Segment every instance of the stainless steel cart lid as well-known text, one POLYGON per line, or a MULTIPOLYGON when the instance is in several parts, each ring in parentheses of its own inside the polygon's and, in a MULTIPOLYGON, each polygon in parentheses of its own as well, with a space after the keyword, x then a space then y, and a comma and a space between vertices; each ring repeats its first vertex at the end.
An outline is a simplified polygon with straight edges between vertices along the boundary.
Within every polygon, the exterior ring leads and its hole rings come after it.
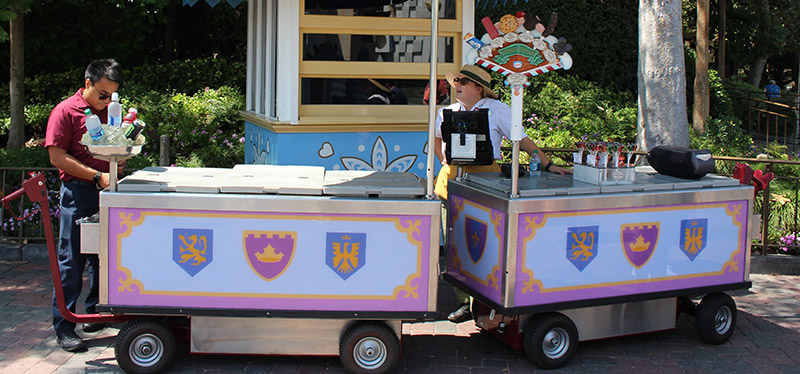
POLYGON ((324 167, 312 166, 268 165, 237 165, 231 169, 167 167, 149 167, 135 172, 119 181, 118 192, 176 192, 209 193, 264 194, 312 195, 381 197, 424 197, 424 188, 419 177, 411 173, 342 170, 338 171, 325 171, 324 167))
POLYGON ((221 189, 222 193, 255 193, 301 195, 322 195, 322 187, 325 171, 324 167, 318 166, 263 165, 236 165, 225 180, 221 189))
MULTIPOLYGON (((600 186, 574 180, 571 175, 561 175, 549 173, 543 173, 537 176, 528 176, 519 178, 519 197, 529 197, 567 195, 577 195, 649 191, 694 189, 739 186, 739 181, 728 177, 710 174, 698 180, 689 180, 658 174, 655 170, 649 167, 637 167, 634 183, 625 185, 600 186)), ((465 182, 494 191, 502 195, 508 195, 511 190, 511 178, 505 178, 499 173, 476 173, 465 176, 465 182)))
POLYGON ((375 171, 334 170, 325 172, 324 189, 324 194, 339 196, 366 196, 389 197, 413 197, 424 196, 425 190, 419 177, 414 174, 397 172, 375 171))
POLYGON ((124 178, 118 183, 118 191, 123 192, 180 192, 203 193, 219 193, 222 183, 231 169, 213 168, 156 167, 147 167, 124 178))

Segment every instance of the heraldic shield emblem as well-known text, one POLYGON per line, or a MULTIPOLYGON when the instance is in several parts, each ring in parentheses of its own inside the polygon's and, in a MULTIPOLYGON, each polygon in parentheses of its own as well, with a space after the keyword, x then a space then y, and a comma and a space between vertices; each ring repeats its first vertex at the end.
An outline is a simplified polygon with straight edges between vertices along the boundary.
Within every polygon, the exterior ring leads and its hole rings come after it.
POLYGON ((598 253, 599 226, 588 226, 586 227, 568 227, 567 232, 566 257, 580 272, 595 259, 598 253))
POLYGON ((682 250, 692 262, 705 247, 707 242, 708 228, 708 219, 692 219, 690 220, 682 220, 679 240, 681 252, 682 250))
POLYGON ((659 234, 660 222, 650 222, 648 223, 626 224, 621 225, 621 237, 624 253, 630 264, 639 269, 646 264, 652 256, 657 245, 659 234))
POLYGON ((295 253, 297 232, 257 231, 243 231, 244 250, 245 256, 252 270, 263 279, 269 281, 277 278, 288 268, 291 263, 295 253))
POLYGON ((467 215, 465 217, 465 232, 468 251, 473 264, 479 262, 485 251, 487 236, 488 225, 486 223, 467 215))
POLYGON ((326 265, 345 281, 357 271, 365 266, 366 252, 366 233, 331 233, 327 233, 326 248, 326 265))
POLYGON ((193 229, 173 228, 173 261, 179 266, 188 274, 193 277, 210 263, 213 259, 213 230, 207 229, 193 229))

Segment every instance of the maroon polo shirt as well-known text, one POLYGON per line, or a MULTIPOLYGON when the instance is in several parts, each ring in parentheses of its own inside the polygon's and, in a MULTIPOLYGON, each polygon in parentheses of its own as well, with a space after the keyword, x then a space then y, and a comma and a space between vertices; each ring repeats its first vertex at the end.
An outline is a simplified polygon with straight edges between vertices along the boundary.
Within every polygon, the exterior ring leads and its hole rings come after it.
MULTIPOLYGON (((83 96, 84 88, 80 88, 75 94, 61 102, 52 111, 48 121, 46 132, 45 147, 56 146, 65 150, 69 154, 85 165, 102 172, 109 172, 109 162, 97 159, 91 156, 80 142, 82 136, 86 131, 84 110, 91 107, 83 96)), ((66 181, 78 178, 59 170, 59 176, 61 180, 66 181)), ((98 113, 92 108, 92 113, 101 118, 107 118, 107 108, 98 113)))

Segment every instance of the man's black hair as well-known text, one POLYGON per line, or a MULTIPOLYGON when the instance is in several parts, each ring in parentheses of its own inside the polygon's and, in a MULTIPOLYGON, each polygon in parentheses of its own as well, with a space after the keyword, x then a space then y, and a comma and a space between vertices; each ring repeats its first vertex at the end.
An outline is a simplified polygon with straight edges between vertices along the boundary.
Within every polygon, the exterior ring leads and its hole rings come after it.
POLYGON ((88 79, 93 85, 102 78, 106 78, 110 81, 120 84, 122 83, 123 77, 120 64, 115 59, 99 59, 91 62, 88 66, 85 72, 85 79, 88 79))

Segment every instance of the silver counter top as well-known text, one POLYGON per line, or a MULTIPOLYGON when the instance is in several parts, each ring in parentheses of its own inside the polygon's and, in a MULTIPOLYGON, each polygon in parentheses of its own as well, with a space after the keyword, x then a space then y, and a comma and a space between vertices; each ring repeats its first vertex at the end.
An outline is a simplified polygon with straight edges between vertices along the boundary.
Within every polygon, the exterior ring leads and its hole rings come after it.
MULTIPOLYGON (((572 175, 561 175, 544 172, 540 175, 520 177, 519 182, 519 197, 557 196, 562 195, 578 195, 650 191, 729 187, 739 186, 739 181, 728 177, 710 174, 700 179, 695 180, 683 179, 659 174, 650 167, 637 167, 634 182, 630 184, 615 185, 607 186, 595 185, 579 181, 573 180, 572 175)), ((466 175, 463 182, 469 185, 474 185, 502 196, 509 196, 511 189, 511 178, 505 178, 498 173, 478 173, 466 175)))

